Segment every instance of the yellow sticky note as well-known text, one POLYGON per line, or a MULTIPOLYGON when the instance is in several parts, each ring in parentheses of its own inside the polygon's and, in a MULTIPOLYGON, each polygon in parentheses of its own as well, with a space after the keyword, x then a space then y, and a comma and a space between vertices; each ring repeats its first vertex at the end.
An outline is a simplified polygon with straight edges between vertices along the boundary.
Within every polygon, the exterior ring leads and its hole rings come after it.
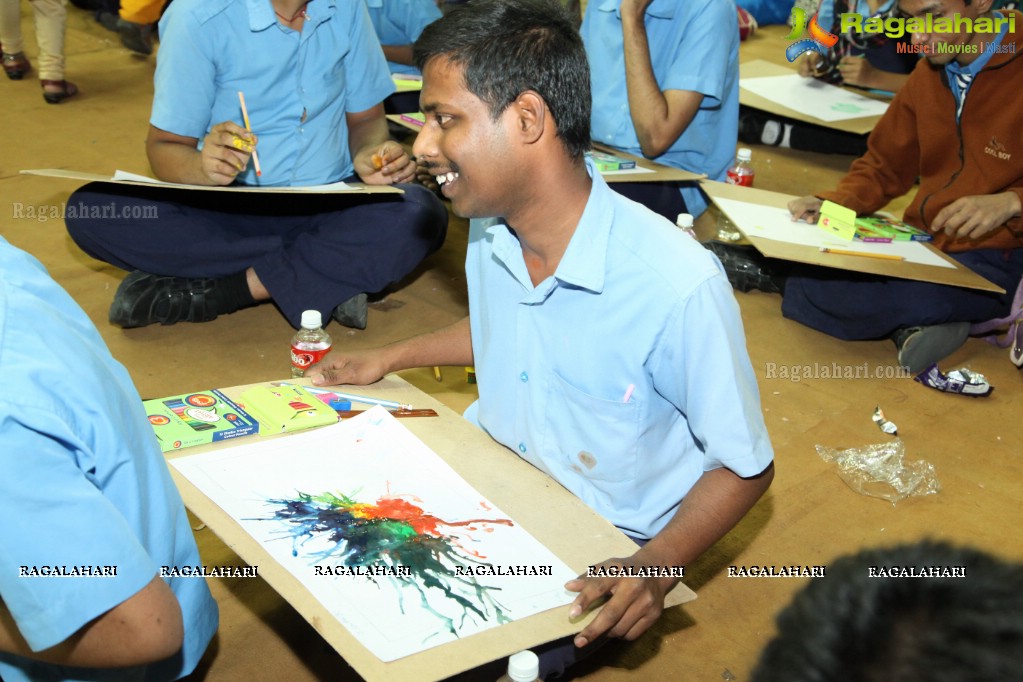
POLYGON ((856 232, 856 213, 852 210, 830 201, 824 201, 820 210, 820 217, 818 221, 818 226, 837 237, 850 241, 854 239, 856 232))

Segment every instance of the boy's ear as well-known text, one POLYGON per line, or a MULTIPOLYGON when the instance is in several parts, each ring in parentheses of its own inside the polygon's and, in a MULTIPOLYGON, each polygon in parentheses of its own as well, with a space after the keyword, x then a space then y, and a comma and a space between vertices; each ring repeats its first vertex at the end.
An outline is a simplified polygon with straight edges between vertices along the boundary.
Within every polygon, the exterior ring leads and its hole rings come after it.
POLYGON ((512 104, 515 112, 517 128, 524 143, 531 144, 541 139, 547 125, 550 121, 547 115, 547 107, 542 97, 534 91, 528 90, 520 94, 512 104))

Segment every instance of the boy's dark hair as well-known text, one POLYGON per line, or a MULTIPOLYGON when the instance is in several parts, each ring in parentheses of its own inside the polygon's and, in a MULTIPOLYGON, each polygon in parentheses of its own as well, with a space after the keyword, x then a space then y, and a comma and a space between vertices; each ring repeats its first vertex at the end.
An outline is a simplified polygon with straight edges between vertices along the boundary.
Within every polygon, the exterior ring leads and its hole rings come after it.
POLYGON ((1020 679, 1023 651, 1023 566, 1005 562, 977 550, 927 541, 888 549, 867 550, 840 559, 826 567, 826 577, 813 579, 778 617, 778 635, 767 645, 753 674, 753 682, 960 682, 1020 679), (870 567, 892 574, 891 568, 964 567, 965 577, 870 577, 870 567))
POLYGON ((557 133, 573 159, 579 160, 590 147, 590 122, 591 100, 588 62, 583 44, 571 15, 555 0, 476 0, 427 26, 413 47, 414 62, 422 70, 434 57, 443 57, 463 67, 466 88, 487 105, 494 120, 523 92, 531 90, 539 94, 547 104, 557 128, 557 133))

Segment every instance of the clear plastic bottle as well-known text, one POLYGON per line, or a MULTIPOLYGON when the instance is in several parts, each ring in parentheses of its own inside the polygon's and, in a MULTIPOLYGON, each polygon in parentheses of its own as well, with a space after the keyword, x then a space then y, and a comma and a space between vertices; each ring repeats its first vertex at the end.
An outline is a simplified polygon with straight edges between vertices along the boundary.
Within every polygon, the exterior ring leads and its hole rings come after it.
POLYGON ((539 660, 537 655, 531 651, 527 650, 515 654, 509 657, 507 672, 498 679, 498 682, 542 682, 539 677, 539 660))
POLYGON ((751 163, 751 150, 747 147, 738 149, 736 160, 732 167, 728 168, 726 182, 729 184, 752 187, 755 173, 751 163))
POLYGON ((695 239, 696 238, 696 234, 694 230, 694 219, 692 215, 687 213, 683 213, 678 215, 676 222, 676 226, 683 231, 687 233, 695 239))
POLYGON ((301 327, 291 340, 291 350, 292 377, 296 378, 303 377, 305 370, 320 360, 330 350, 332 343, 331 337, 322 328, 322 317, 320 312, 316 310, 308 310, 303 312, 301 320, 301 327))

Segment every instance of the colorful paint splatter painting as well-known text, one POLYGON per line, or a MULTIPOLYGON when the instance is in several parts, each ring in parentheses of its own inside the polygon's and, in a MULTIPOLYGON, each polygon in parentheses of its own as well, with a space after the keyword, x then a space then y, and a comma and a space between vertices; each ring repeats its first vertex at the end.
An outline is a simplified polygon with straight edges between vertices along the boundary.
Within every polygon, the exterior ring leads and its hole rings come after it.
POLYGON ((369 650, 385 662, 570 602, 573 596, 562 587, 575 573, 485 498, 387 412, 378 408, 334 426, 272 440, 241 443, 235 447, 172 460, 171 464, 237 521, 369 650))

